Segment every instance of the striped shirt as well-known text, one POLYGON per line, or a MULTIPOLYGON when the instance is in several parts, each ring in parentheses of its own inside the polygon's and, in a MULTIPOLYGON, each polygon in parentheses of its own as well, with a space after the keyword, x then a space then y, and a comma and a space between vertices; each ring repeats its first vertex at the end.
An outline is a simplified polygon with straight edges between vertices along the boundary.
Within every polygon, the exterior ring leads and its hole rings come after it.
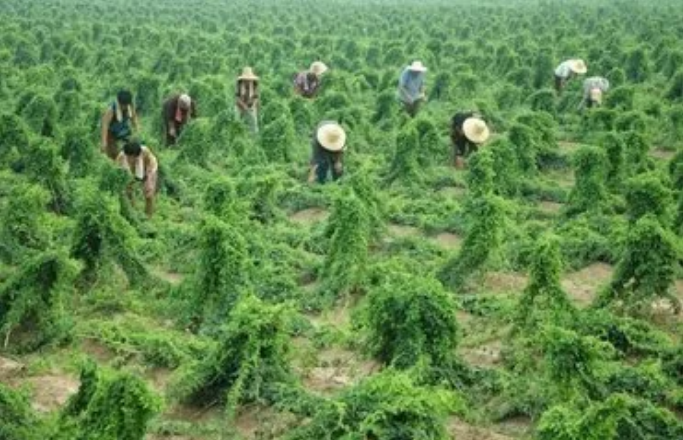
POLYGON ((572 61, 568 60, 563 62, 555 69, 555 76, 565 79, 570 77, 573 74, 570 63, 572 61))
POLYGON ((607 92, 610 86, 609 82, 606 78, 597 76, 595 77, 591 77, 586 79, 583 84, 584 98, 587 99, 590 95, 590 91, 597 88, 603 93, 607 92))

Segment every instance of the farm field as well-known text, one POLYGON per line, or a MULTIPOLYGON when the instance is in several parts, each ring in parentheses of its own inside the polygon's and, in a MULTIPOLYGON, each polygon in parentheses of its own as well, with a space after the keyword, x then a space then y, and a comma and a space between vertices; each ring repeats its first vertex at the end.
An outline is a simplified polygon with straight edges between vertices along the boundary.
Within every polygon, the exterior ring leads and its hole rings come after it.
POLYGON ((612 0, 332 0, 158 1, 3 0, 0 14, 0 440, 413 440, 642 440, 683 439, 683 11, 679 1, 612 0), (130 89, 141 124, 139 137, 159 159, 159 177, 154 216, 146 218, 140 184, 133 204, 124 194, 132 177, 100 151, 101 117, 121 89, 130 89), (312 137, 320 121, 338 121, 348 134, 342 179, 324 184, 307 183, 312 137), (451 165, 450 117, 467 109, 478 112, 491 128, 492 137, 459 170, 451 165), (197 104, 197 112, 175 146, 165 146, 161 106, 174 93, 188 93, 197 104), (235 113, 235 82, 247 65, 260 77, 259 132, 255 135, 235 113), (418 59, 426 66, 426 103, 412 119, 397 101, 397 83, 403 69, 418 59), (314 100, 295 95, 292 78, 316 60, 329 66, 314 100), (570 81, 560 95, 553 87, 555 66, 570 58, 584 59, 589 73, 570 81), (600 108, 580 108, 585 77, 604 76, 611 83, 600 108))

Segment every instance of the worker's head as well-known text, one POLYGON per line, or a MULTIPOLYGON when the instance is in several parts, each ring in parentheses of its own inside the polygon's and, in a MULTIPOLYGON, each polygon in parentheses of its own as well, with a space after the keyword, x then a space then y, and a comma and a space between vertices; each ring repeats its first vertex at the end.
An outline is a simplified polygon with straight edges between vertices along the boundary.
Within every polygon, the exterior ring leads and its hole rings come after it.
POLYGON ((490 131, 487 125, 481 118, 477 117, 468 117, 463 123, 463 128, 462 130, 466 138, 471 142, 477 144, 482 144, 488 139, 490 135, 490 131))
POLYGON ((123 151, 126 156, 136 157, 140 155, 142 151, 142 145, 140 141, 136 139, 134 139, 126 142, 123 147, 123 151))
POLYGON ((595 106, 600 106, 602 102, 602 96, 603 94, 601 89, 599 88, 592 88, 589 93, 589 99, 592 105, 595 106))
POLYGON ((126 90, 120 90, 117 94, 117 99, 118 103, 122 106, 127 106, 132 104, 133 98, 132 94, 130 91, 126 90))
POLYGON ((191 106, 192 102, 190 96, 186 94, 181 94, 178 99, 178 106, 183 110, 189 110, 191 106))
POLYGON ((309 72, 314 74, 317 78, 323 74, 329 70, 329 68, 323 62, 319 61, 314 61, 311 65, 309 69, 309 72))

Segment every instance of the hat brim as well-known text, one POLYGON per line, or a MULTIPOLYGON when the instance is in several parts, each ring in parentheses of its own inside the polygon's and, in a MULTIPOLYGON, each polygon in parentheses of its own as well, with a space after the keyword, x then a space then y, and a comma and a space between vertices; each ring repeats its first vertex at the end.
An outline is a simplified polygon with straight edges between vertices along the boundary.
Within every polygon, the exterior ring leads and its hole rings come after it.
POLYGON ((479 118, 472 117, 465 120, 463 124, 463 132, 465 136, 469 141, 479 144, 485 142, 490 136, 490 130, 483 120, 479 118), (482 127, 484 130, 477 130, 476 127, 482 127))
POLYGON ((426 72, 428 69, 424 66, 414 66, 412 65, 408 67, 408 70, 415 72, 426 72))
POLYGON ((336 124, 326 124, 317 129, 316 138, 319 144, 326 150, 333 152, 337 152, 344 149, 346 142, 346 133, 340 125, 336 124))
POLYGON ((238 77, 238 80, 247 80, 258 81, 259 79, 259 77, 254 75, 250 76, 246 75, 242 75, 238 77))
POLYGON ((574 62, 570 63, 570 70, 576 74, 583 74, 587 73, 587 68, 585 64, 583 63, 578 62, 574 62))

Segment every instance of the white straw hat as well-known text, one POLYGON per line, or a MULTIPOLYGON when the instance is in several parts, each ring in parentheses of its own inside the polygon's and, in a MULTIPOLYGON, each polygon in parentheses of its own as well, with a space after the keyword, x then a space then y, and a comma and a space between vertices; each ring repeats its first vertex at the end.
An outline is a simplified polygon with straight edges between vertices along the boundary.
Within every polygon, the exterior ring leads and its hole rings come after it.
POLYGON ((586 65, 584 61, 580 59, 571 59, 573 60, 569 60, 569 66, 572 71, 573 72, 577 74, 585 74, 588 70, 586 65))
POLYGON ((332 122, 323 124, 319 127, 316 134, 316 138, 320 145, 325 149, 332 152, 337 152, 344 149, 346 141, 346 134, 343 128, 339 124, 332 122))
POLYGON ((329 68, 322 62, 320 61, 316 61, 311 64, 309 71, 319 76, 326 72, 329 68))
POLYGON ((255 75, 252 68, 250 67, 245 67, 242 72, 240 76, 239 75, 238 80, 245 80, 258 81, 259 77, 255 75))
POLYGON ((463 132, 468 140, 477 144, 485 142, 489 137, 490 131, 486 123, 482 119, 475 117, 470 117, 465 120, 463 124, 463 132))
POLYGON ((417 72, 426 72, 427 68, 423 65, 421 61, 414 61, 408 68, 409 70, 417 72))
POLYGON ((191 101, 192 103, 190 96, 186 94, 181 94, 178 99, 178 105, 183 109, 189 109, 191 106, 191 101))

